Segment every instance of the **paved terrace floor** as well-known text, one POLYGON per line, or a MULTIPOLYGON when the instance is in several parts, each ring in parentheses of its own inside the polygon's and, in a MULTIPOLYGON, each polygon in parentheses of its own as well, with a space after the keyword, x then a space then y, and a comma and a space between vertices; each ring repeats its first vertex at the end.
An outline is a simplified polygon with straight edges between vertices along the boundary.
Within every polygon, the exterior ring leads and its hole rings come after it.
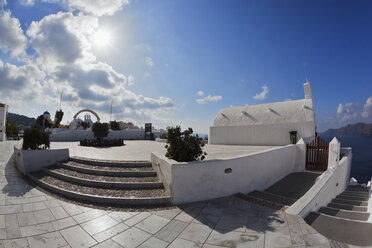
MULTIPOLYGON (((79 145, 79 142, 51 142, 51 149, 68 148, 70 149, 70 156, 75 156, 98 159, 123 160, 151 160, 151 152, 162 152, 164 155, 166 151, 165 147, 165 143, 152 141, 130 141, 124 141, 125 145, 126 146, 106 148, 100 148, 84 147, 79 145)), ((237 146, 215 145, 207 145, 202 149, 207 153, 206 160, 228 158, 250 154, 256 152, 276 147, 274 146, 237 146)))
MULTIPOLYGON (((12 156, 14 142, 0 142, 0 248, 21 247, 41 248, 66 247, 110 247, 115 248, 150 247, 154 248, 159 247, 184 248, 193 247, 215 248, 222 247, 255 247, 259 248, 290 247, 304 248, 339 247, 306 224, 301 217, 288 215, 281 211, 277 211, 246 202, 235 197, 227 197, 215 200, 184 205, 165 210, 134 212, 101 210, 73 204, 50 196, 27 184, 21 177, 14 167, 12 156)), ((105 149, 107 157, 100 157, 104 155, 101 151, 97 157, 96 149, 82 148, 85 156, 93 155, 97 158, 112 159, 111 154, 120 159, 125 159, 110 149, 105 149)), ((76 148, 76 144, 71 144, 73 155, 83 155, 77 153, 80 148, 76 148)), ((60 142, 58 145, 52 144, 53 148, 64 145, 60 142)), ((143 145, 140 150, 145 150, 143 145)))

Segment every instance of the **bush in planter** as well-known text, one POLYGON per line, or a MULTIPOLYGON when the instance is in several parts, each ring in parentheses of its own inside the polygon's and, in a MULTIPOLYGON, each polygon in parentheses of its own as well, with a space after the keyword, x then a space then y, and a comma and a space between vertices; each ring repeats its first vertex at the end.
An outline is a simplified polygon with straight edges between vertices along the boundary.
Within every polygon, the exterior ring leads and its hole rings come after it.
POLYGON ((28 150, 29 149, 33 150, 44 149, 49 149, 50 147, 50 142, 49 135, 48 133, 43 131, 41 128, 33 127, 34 128, 29 128, 25 129, 24 133, 22 149, 28 150))
POLYGON ((188 128, 188 129, 182 132, 180 126, 174 127, 167 127, 167 145, 165 146, 167 149, 165 156, 171 159, 173 159, 179 162, 185 162, 199 160, 203 160, 207 154, 201 150, 204 145, 201 138, 197 135, 193 136, 192 134, 193 132, 192 128, 188 128))
POLYGON ((92 131, 94 135, 95 138, 99 140, 108 136, 109 132, 109 127, 108 123, 101 123, 97 122, 93 124, 92 131))
POLYGON ((90 123, 86 122, 81 122, 80 126, 81 124, 81 128, 82 126, 84 130, 90 127, 90 123))

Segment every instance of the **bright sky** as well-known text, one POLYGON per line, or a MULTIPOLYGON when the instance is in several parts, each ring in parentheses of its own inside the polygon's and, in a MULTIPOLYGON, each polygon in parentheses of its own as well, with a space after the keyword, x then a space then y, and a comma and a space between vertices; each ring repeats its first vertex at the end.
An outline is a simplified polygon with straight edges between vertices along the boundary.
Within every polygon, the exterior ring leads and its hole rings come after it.
POLYGON ((219 109, 224 107, 256 104, 304 98, 303 85, 307 77, 311 83, 315 105, 317 125, 319 131, 361 121, 372 123, 372 1, 350 1, 301 1, 191 0, 184 1, 164 0, 63 0, 0 0, 0 102, 8 103, 10 112, 36 117, 47 110, 53 115, 59 106, 60 93, 63 89, 62 109, 65 113, 63 123, 71 121, 74 114, 82 108, 90 108, 98 112, 103 121, 109 121, 111 100, 113 100, 113 119, 133 122, 139 125, 150 121, 157 128, 180 124, 182 128, 192 127, 196 132, 207 133, 219 109))

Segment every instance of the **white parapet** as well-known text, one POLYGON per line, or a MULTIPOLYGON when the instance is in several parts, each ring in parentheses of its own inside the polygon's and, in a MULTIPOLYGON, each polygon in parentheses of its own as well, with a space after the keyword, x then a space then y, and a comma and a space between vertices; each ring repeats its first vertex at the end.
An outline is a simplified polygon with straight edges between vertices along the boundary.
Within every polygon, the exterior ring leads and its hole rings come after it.
POLYGON ((6 139, 6 120, 8 108, 9 107, 5 104, 0 103, 0 141, 5 141, 6 139))
POLYGON ((335 168, 339 165, 340 153, 340 143, 337 139, 335 136, 329 144, 329 148, 328 163, 328 169, 331 170, 335 168))

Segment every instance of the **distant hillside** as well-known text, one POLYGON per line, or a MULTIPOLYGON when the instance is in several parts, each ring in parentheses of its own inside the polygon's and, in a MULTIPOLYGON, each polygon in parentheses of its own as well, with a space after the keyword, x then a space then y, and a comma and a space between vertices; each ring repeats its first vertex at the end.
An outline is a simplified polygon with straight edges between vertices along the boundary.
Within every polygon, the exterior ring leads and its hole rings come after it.
POLYGON ((35 118, 31 118, 26 116, 12 113, 8 113, 8 115, 9 121, 17 125, 19 125, 23 128, 22 129, 33 126, 35 124, 36 120, 35 118))
POLYGON ((350 124, 344 127, 343 127, 336 129, 329 129, 323 134, 332 135, 355 135, 372 136, 372 123, 368 124, 364 123, 357 123, 355 124, 350 124))

